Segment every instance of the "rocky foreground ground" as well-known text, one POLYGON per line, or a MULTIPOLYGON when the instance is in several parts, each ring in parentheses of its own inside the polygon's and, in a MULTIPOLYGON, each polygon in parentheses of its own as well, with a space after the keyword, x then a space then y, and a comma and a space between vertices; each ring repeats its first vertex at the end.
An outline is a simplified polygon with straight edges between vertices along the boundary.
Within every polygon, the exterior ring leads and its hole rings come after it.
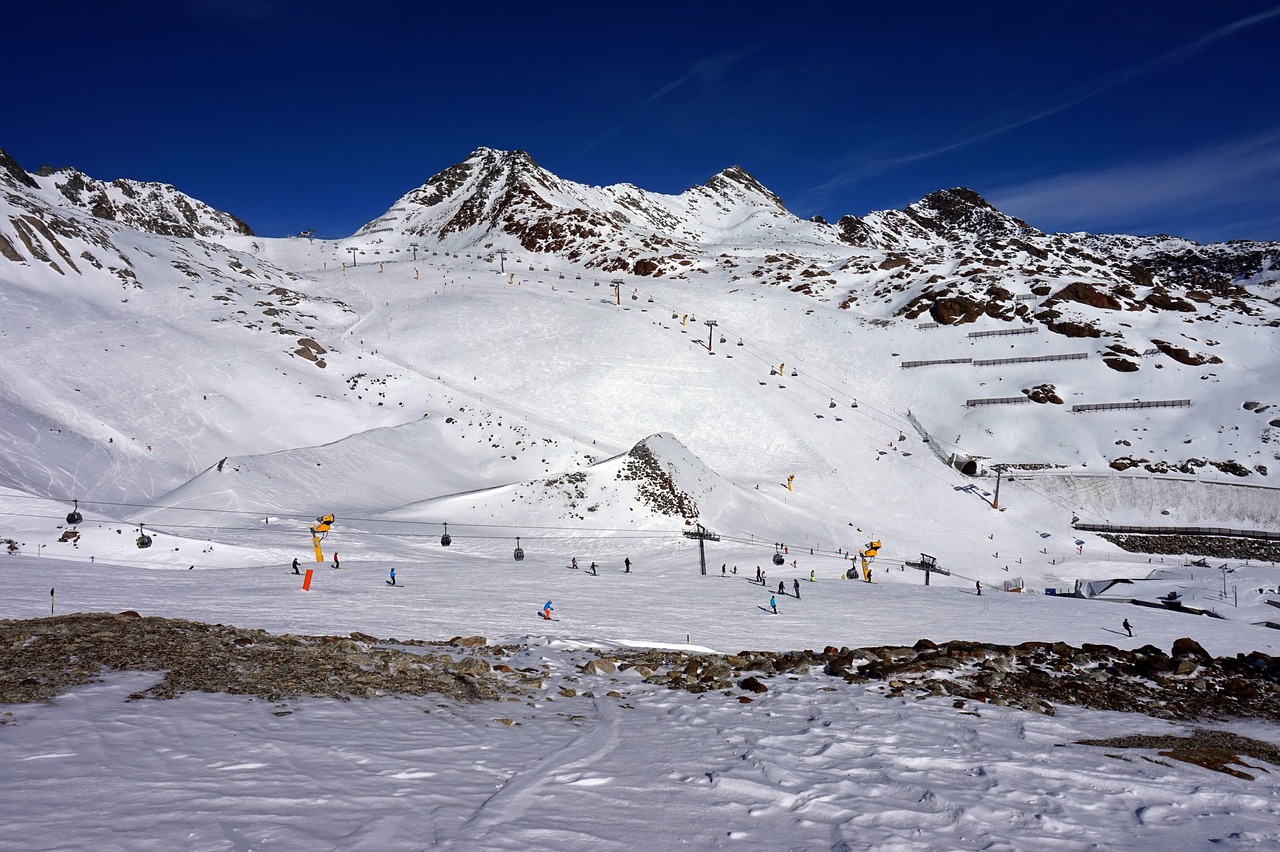
MULTIPOLYGON (((340 637, 284 634, 128 613, 75 614, 38 619, 0 621, 0 704, 48 703, 71 688, 114 671, 154 671, 162 674, 156 685, 132 695, 131 699, 168 699, 193 691, 248 695, 274 701, 310 696, 345 700, 383 696, 442 696, 469 702, 525 698, 558 687, 557 695, 623 698, 640 683, 720 696, 749 704, 780 678, 815 676, 830 679, 829 689, 875 689, 890 697, 950 698, 958 712, 975 712, 992 705, 1053 715, 1056 705, 1075 705, 1186 721, 1249 718, 1280 722, 1280 659, 1259 652, 1214 658, 1192 639, 1179 639, 1168 652, 1150 645, 1131 651, 1104 645, 1029 642, 1014 646, 958 641, 936 644, 923 638, 913 646, 708 654, 668 650, 582 651, 569 675, 518 663, 528 649, 518 644, 490 644, 482 637, 455 637, 447 641, 379 638, 358 633, 340 637)), ((1280 748, 1224 732, 1198 731, 1193 738, 1137 738, 1145 742, 1096 741, 1095 746, 1163 748, 1162 754, 1240 775, 1239 754, 1280 766, 1280 748)))

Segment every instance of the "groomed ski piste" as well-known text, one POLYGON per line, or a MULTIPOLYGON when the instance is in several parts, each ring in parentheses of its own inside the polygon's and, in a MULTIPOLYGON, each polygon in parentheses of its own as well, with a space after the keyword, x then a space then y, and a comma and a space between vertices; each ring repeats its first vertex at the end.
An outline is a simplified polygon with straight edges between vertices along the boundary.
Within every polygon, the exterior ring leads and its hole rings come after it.
MULTIPOLYGON (((25 454, 7 459, 0 511, 17 553, 0 557, 2 618, 123 610, 282 632, 433 639, 464 635, 526 645, 526 660, 552 672, 539 695, 498 705, 401 698, 269 702, 215 693, 130 702, 158 673, 112 674, 45 704, 4 707, 0 751, 7 778, 0 849, 522 849, 1193 848, 1280 843, 1277 768, 1256 765, 1249 780, 1149 755, 1076 745, 1082 739, 1223 729, 1280 745, 1274 725, 1233 719, 1186 724, 1064 706, 1054 715, 887 696, 814 673, 774 677, 753 701, 660 688, 629 672, 587 677, 578 670, 592 648, 790 649, 915 643, 919 638, 1168 647, 1185 635, 1214 655, 1280 651, 1280 633, 1266 628, 1280 575, 1272 564, 1133 555, 1071 529, 1070 520, 1140 520, 1070 498, 1038 479, 1005 481, 996 509, 992 481, 948 469, 905 414, 909 411, 946 456, 976 441, 1025 461, 1101 452, 1079 423, 1041 406, 1009 419, 961 406, 972 389, 954 376, 923 389, 897 362, 1011 344, 971 342, 945 327, 905 339, 902 330, 744 282, 614 279, 509 253, 500 273, 487 257, 350 255, 352 243, 244 239, 235 249, 250 268, 296 270, 294 319, 325 340, 324 367, 290 354, 293 342, 234 318, 262 295, 237 293, 213 306, 180 290, 89 288, 66 307, 46 275, 8 282, 4 307, 25 346, 6 345, 4 432, 25 454), (1110 578, 1142 580, 1105 601, 1044 594, 1110 578), (710 540, 702 575, 694 525, 658 506, 689 497, 710 540), (1174 592, 1218 618, 1127 606, 1174 592), (856 551, 881 540, 870 583, 843 578, 856 551), (315 562, 309 527, 326 512, 336 516, 315 562), (952 573, 930 577, 904 564, 925 552, 952 573), (83 520, 66 542, 68 503, 36 494, 78 499, 83 520), (308 592, 289 568, 292 558, 315 572, 308 592), (628 467, 642 443, 649 479, 628 467), (781 579, 778 614, 762 611, 781 579), (537 616, 546 599, 555 601, 555 623, 537 616)), ((1234 505, 1199 491, 1152 497, 1148 478, 1110 478, 1111 488, 1146 495, 1165 524, 1242 526, 1274 516, 1273 491, 1256 488, 1234 505)), ((1091 400, 1173 395, 1175 386, 1134 390, 1120 373, 1068 363, 1061 368, 1091 400)), ((1228 439, 1174 409, 1116 415, 1166 442, 1228 439)), ((1264 361, 1244 331, 1218 351, 1264 361)), ((1241 415, 1203 383, 1216 418, 1241 415)), ((982 380, 1021 387, 1016 365, 982 380)), ((162 256, 160 239, 137 235, 138 242, 162 256)), ((1141 380, 1172 383, 1173 368, 1141 380)))

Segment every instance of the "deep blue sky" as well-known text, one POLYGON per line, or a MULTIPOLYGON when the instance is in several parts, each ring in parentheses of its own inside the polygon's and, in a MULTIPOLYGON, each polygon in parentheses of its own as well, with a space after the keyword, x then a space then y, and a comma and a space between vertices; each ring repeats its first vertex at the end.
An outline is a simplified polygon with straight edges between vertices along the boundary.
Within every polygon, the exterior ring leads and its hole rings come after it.
POLYGON ((744 166, 800 216, 855 214, 904 206, 938 188, 969 185, 1004 210, 1046 230, 1175 234, 1201 240, 1280 239, 1280 3, 1082 0, 1058 2, 644 2, 330 2, 326 0, 175 0, 116 3, 53 1, 15 4, 4 13, 0 76, 7 83, 0 144, 25 167, 70 165, 102 180, 124 177, 165 182, 245 220, 261 235, 277 236, 315 227, 323 236, 345 236, 386 210, 399 196, 481 146, 528 151, 541 165, 568 180, 597 185, 626 182, 675 194, 734 164, 744 166))

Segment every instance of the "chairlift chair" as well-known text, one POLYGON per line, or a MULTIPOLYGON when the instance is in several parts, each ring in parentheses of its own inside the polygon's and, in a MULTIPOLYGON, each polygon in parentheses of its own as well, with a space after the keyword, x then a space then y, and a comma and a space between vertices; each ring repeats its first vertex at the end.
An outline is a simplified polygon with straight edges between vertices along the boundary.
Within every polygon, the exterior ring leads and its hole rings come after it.
POLYGON ((723 344, 727 342, 725 335, 721 335, 719 339, 719 343, 723 344))
POLYGON ((798 376, 798 372, 794 367, 790 374, 793 378, 798 376))
POLYGON ((740 338, 737 343, 738 346, 744 346, 743 340, 740 338))
POLYGON ((78 510, 78 500, 75 500, 73 511, 66 516, 66 524, 74 526, 79 524, 84 520, 81 514, 78 510))

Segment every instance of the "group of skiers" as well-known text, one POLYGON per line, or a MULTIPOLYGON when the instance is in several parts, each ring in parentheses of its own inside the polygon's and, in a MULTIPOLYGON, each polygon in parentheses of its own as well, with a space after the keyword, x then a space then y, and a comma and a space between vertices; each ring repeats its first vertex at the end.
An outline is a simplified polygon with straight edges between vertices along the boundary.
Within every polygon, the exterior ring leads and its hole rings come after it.
MULTIPOLYGON (((786 596, 785 581, 779 580, 776 594, 771 594, 769 604, 772 613, 777 615, 777 595, 786 596)), ((554 609, 552 600, 548 599, 538 614, 545 620, 554 620, 550 614, 554 609)), ((767 574, 761 567, 757 565, 756 580, 762 587, 767 585, 767 574)), ((397 585, 395 567, 389 570, 389 579, 385 582, 393 587, 397 585)), ((1133 636, 1132 626, 1126 617, 1121 624, 1129 637, 1133 636)), ((798 600, 801 598, 799 580, 792 579, 794 595, 798 600)), ((292 560, 292 574, 301 574, 298 558, 292 560)), ((628 556, 624 559, 625 573, 630 573, 631 562, 628 556)), ((980 581, 975 581, 977 595, 982 596, 982 587, 980 581)), ((340 568, 337 552, 333 556, 333 568, 340 568)), ((592 560, 589 570, 595 576, 597 564, 592 560)), ((575 556, 571 560, 571 568, 578 568, 577 560, 575 556)), ((811 570, 809 578, 810 582, 816 582, 815 572, 811 570)), ((722 565, 722 577, 727 575, 727 563, 722 565)), ((737 567, 733 566, 733 574, 737 575, 737 567)))

